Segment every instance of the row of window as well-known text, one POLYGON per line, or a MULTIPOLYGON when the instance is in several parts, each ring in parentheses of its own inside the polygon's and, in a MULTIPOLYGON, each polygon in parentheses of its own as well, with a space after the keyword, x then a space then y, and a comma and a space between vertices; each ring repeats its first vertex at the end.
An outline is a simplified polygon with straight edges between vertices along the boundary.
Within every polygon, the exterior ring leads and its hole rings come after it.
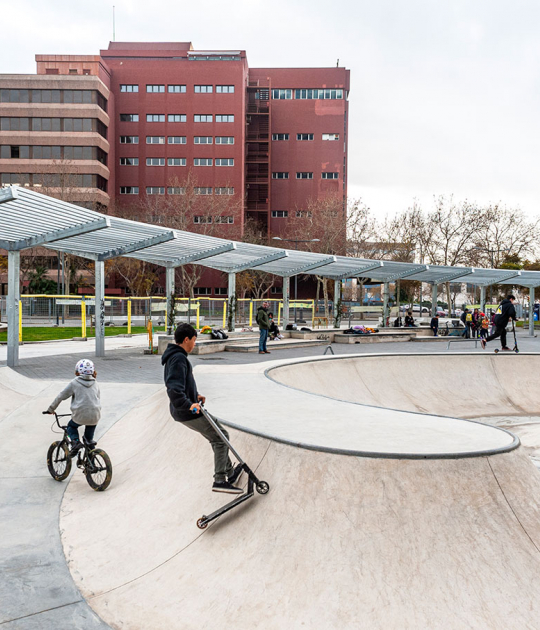
MULTIPOLYGON (((297 133, 296 136, 297 141, 314 141, 314 133, 297 133)), ((272 135, 272 141, 289 141, 289 133, 276 133, 272 135)), ((322 133, 322 141, 332 141, 339 140, 339 134, 335 133, 331 134, 329 133, 322 133)))
POLYGON ((100 120, 93 118, 54 118, 2 117, 0 120, 0 130, 5 131, 47 131, 58 132, 62 131, 69 132, 97 132, 105 138, 107 137, 107 128, 100 120))
MULTIPOLYGON (((235 143, 234 136, 215 136, 215 145, 232 145, 235 143)), ((214 144, 214 136, 193 136, 193 144, 214 144)), ((167 144, 187 144, 187 136, 167 136, 167 144)), ((165 144, 165 136, 146 136, 146 144, 165 144)), ((121 144, 138 144, 139 140, 138 136, 121 136, 121 144), (136 141, 122 141, 123 138, 136 138, 136 141)))
MULTIPOLYGON (((194 290, 194 295, 211 295, 213 290, 209 287, 194 287, 193 292, 194 290)), ((228 288, 221 288, 217 287, 219 288, 214 288, 214 295, 228 295, 228 288)))
MULTIPOLYGON (((146 158, 146 166, 165 166, 166 160, 168 166, 186 166, 186 158, 173 158, 153 157, 151 158, 146 158)), ((215 166, 234 166, 234 158, 217 158, 213 160, 213 158, 194 158, 193 163, 194 166, 213 166, 213 161, 215 162, 215 166)), ((120 157, 120 166, 139 166, 139 157, 120 157)))
POLYGON ((0 89, 0 102, 23 103, 53 103, 76 104, 96 104, 105 111, 107 111, 107 101, 103 95, 96 90, 62 90, 28 89, 0 89))
MULTIPOLYGON (((313 180, 313 172, 296 172, 296 179, 304 180, 313 180)), ((321 172, 321 179, 339 179, 339 172, 321 172)), ((272 172, 272 179, 289 179, 289 172, 272 172)))
MULTIPOLYGON (((289 215, 289 211, 279 210, 273 210, 271 213, 272 218, 287 218, 289 215)), ((296 211, 294 215, 298 218, 312 217, 312 211, 296 211)))
POLYGON ((92 174, 58 173, 1 173, 0 178, 0 184, 16 184, 39 187, 70 188, 97 188, 106 192, 107 190, 107 181, 99 175, 92 174))
MULTIPOLYGON (((167 116, 164 114, 146 114, 146 122, 166 122, 178 122, 183 123, 187 122, 187 118, 185 114, 168 114, 167 116)), ((210 114, 202 114, 198 115, 194 115, 194 122, 201 122, 206 123, 213 122, 214 115, 210 114)), ((139 122, 139 114, 124 114, 119 114, 121 122, 139 122)), ((217 123, 221 122, 228 123, 234 122, 234 114, 228 115, 215 115, 215 122, 217 123)))
POLYGON ((84 146, 44 146, 2 145, 0 148, 0 158, 5 159, 42 159, 87 160, 97 160, 104 164, 107 164, 107 155, 100 147, 84 146))
MULTIPOLYGON (((146 195, 156 194, 159 195, 164 195, 166 190, 168 195, 186 195, 186 187, 172 187, 150 186, 146 188, 146 195)), ((199 195, 234 195, 234 187, 218 187, 214 188, 210 187, 194 187, 194 194, 199 195)), ((120 194, 127 195, 139 195, 139 187, 135 186, 120 186, 120 194)))
MULTIPOLYGON (((186 93, 187 87, 186 85, 173 85, 169 84, 165 86, 165 84, 146 84, 146 93, 165 93, 165 88, 166 86, 168 93, 186 93)), ((120 84, 120 92, 127 93, 139 93, 139 84, 120 84)), ((214 85, 193 85, 194 93, 213 93, 214 85)), ((216 85, 215 88, 216 93, 235 93, 235 85, 216 85)))
POLYGON ((305 100, 330 99, 332 100, 343 99, 344 89, 320 89, 272 89, 272 99, 281 100, 292 100, 294 95, 294 99, 305 100))

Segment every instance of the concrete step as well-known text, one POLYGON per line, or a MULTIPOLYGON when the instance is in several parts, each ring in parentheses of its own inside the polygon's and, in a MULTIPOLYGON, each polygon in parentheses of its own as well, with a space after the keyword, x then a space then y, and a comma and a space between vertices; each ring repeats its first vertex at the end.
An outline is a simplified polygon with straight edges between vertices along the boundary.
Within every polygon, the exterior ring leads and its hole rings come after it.
POLYGON ((406 334, 402 333, 378 332, 380 333, 375 333, 363 335, 345 334, 334 334, 334 343, 348 344, 367 343, 398 342, 407 342, 415 339, 415 333, 410 333, 406 334))
MULTIPOLYGON (((328 345, 328 341, 312 339, 283 339, 283 340, 268 342, 267 347, 270 352, 273 352, 279 350, 303 347, 318 346, 324 346, 328 345)), ((258 352, 259 347, 258 343, 247 343, 225 344, 225 351, 230 352, 258 352)))

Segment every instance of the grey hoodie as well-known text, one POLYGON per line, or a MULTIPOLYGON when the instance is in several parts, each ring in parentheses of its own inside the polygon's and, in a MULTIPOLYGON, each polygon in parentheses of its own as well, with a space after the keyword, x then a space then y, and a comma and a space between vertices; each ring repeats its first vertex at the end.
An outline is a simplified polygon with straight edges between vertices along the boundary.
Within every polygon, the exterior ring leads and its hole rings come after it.
POLYGON ((48 408, 49 413, 55 411, 61 401, 72 398, 71 402, 72 420, 76 423, 82 425, 97 425, 101 415, 100 394, 99 388, 95 378, 90 375, 81 375, 72 380, 67 386, 55 399, 48 408))

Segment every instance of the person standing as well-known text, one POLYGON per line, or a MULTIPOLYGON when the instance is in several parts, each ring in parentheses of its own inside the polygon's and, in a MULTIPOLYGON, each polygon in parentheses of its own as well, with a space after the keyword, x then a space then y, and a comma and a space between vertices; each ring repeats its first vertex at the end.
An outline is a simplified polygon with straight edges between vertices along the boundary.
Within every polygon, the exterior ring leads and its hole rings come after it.
POLYGON ((469 340, 470 336, 470 332, 472 319, 472 315, 466 307, 462 313, 460 318, 465 327, 465 329, 462 336, 469 340))
POLYGON ((472 332, 472 338, 476 338, 480 336, 480 328, 481 324, 480 313, 478 308, 475 308, 472 315, 472 322, 471 326, 472 332))
POLYGON ((482 347, 485 349, 487 343, 500 336, 501 345, 503 351, 510 351, 506 344, 507 333, 506 332, 506 328, 510 320, 517 321, 516 311, 514 306, 515 298, 513 295, 508 295, 507 298, 502 301, 497 310, 494 321, 495 327, 495 331, 485 338, 481 340, 482 347))
POLYGON ((260 334, 259 343, 259 354, 266 354, 270 353, 267 349, 267 343, 270 325, 270 320, 268 314, 268 310, 269 304, 265 300, 257 311, 256 320, 259 327, 260 334))

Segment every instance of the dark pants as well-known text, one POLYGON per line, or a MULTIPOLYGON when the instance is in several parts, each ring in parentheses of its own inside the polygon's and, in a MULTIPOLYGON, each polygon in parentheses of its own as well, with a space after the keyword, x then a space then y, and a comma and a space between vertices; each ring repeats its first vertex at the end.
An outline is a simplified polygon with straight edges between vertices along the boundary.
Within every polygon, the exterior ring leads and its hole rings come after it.
POLYGON ((268 330, 266 329, 260 329, 259 350, 259 352, 267 352, 267 348, 268 330))
MULTIPOLYGON (((233 472, 233 466, 228 454, 228 448, 214 428, 202 414, 192 420, 181 422, 184 426, 199 433, 210 442, 214 453, 214 480, 217 482, 223 482, 233 472)), ((229 435, 227 431, 220 425, 218 425, 228 440, 229 435)))
POLYGON ((506 325, 502 326, 496 326, 494 333, 486 337, 485 341, 488 342, 500 336, 501 344, 503 348, 507 346, 507 336, 506 325))
POLYGON ((462 336, 468 339, 471 337, 471 323, 469 322, 465 322, 465 329, 462 336))
POLYGON ((434 334, 434 336, 438 336, 438 327, 434 326, 431 326, 431 328, 434 334))
MULTIPOLYGON (((79 434, 78 430, 81 425, 76 423, 72 420, 70 420, 67 426, 66 431, 71 441, 79 441, 79 434)), ((87 441, 93 441, 94 436, 96 428, 96 425, 85 425, 84 436, 87 441)))

